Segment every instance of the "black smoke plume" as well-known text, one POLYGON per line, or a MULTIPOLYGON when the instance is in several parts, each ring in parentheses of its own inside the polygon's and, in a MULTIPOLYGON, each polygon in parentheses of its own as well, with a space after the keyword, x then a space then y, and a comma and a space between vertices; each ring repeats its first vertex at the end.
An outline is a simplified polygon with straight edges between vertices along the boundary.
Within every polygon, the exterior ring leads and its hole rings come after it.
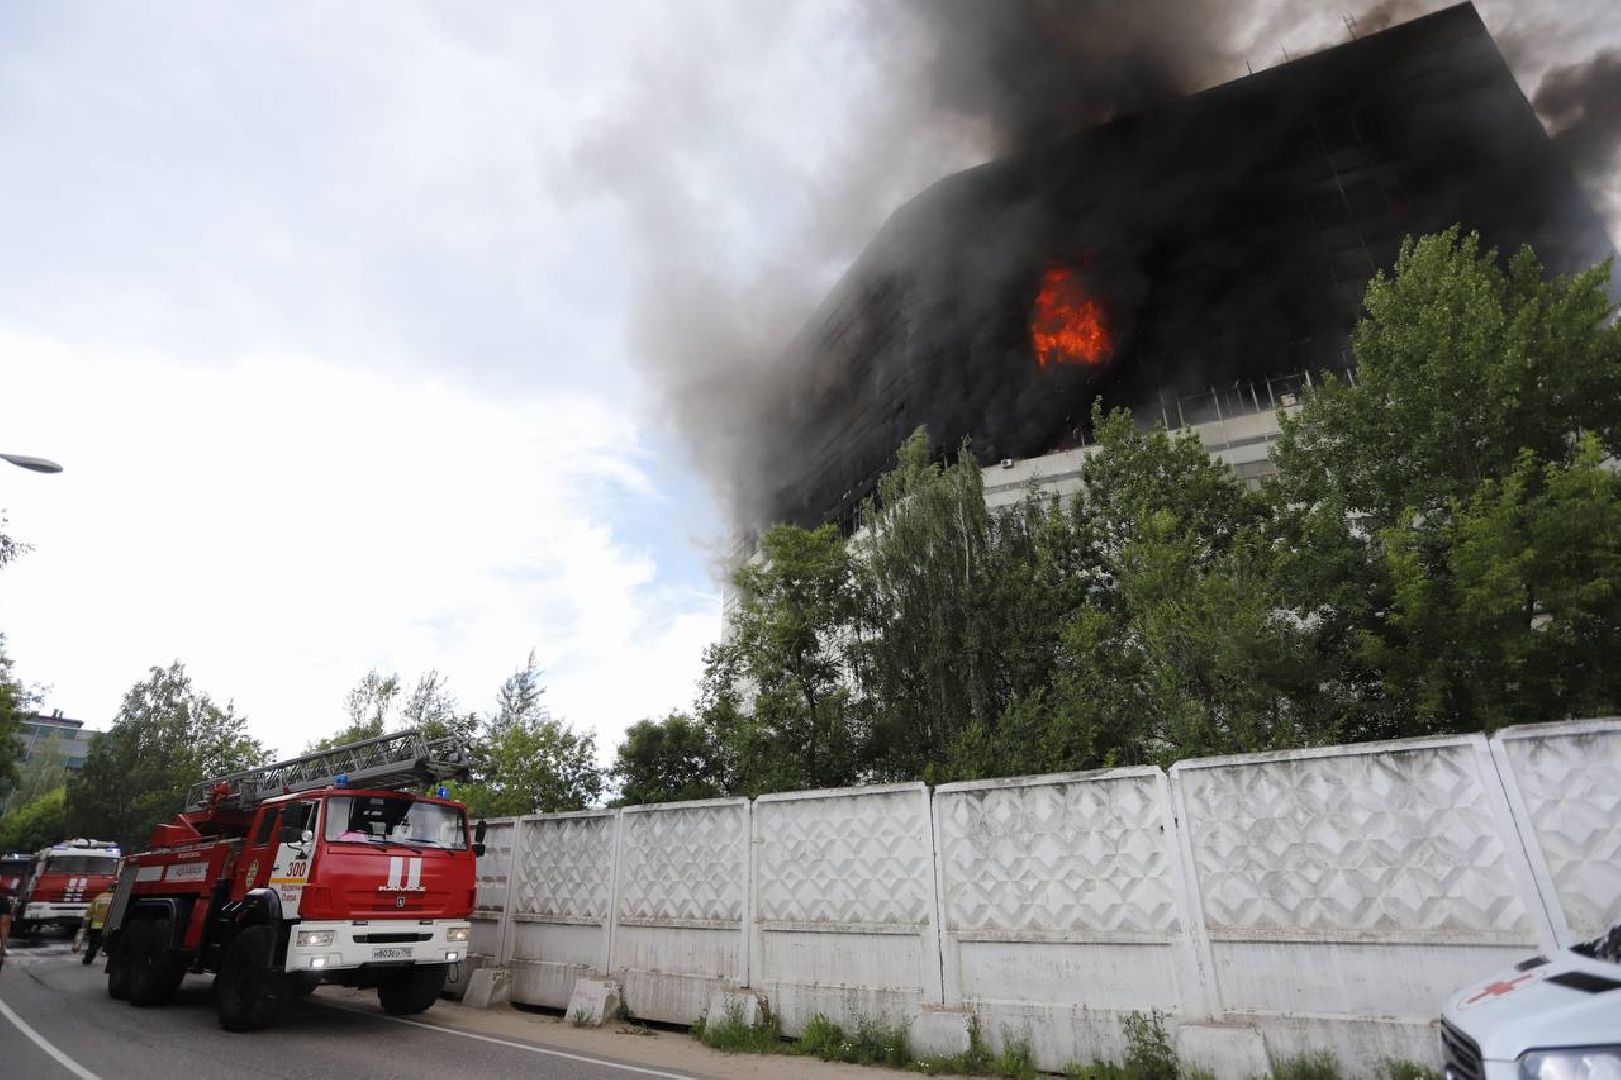
POLYGON ((1621 48, 1600 53, 1585 62, 1555 67, 1544 77, 1535 97, 1534 104, 1550 127, 1554 140, 1584 183, 1602 199, 1616 182, 1617 163, 1621 160, 1621 48))
MULTIPOLYGON (((1073 133, 1444 7, 1434 0, 1353 0, 1329 7, 1311 0, 891 0, 850 5, 825 81, 865 78, 871 90, 836 127, 819 159, 801 157, 792 141, 759 140, 750 124, 769 105, 729 92, 717 75, 734 63, 764 72, 795 64, 783 30, 828 1, 719 7, 696 1, 680 7, 680 35, 644 59, 637 86, 577 153, 573 172, 582 192, 605 192, 620 202, 639 244, 629 345, 653 388, 653 411, 674 431, 739 527, 775 515, 784 403, 817 389, 802 352, 789 347, 841 275, 899 206, 942 176, 1010 152, 1031 151, 1073 133), (712 175, 694 175, 693 163, 714 162, 712 175)), ((1483 14, 1527 87, 1550 71, 1536 103, 1590 183, 1602 189, 1618 141, 1611 58, 1581 59, 1590 43, 1621 42, 1621 4, 1572 0, 1530 8, 1507 0, 1480 0, 1483 14)), ((938 263, 985 273, 1002 251, 939 252, 938 263)), ((1044 229, 1039 216, 1007 221, 1010 237, 1044 229)), ((1139 287, 1125 274, 1121 289, 1139 287)))

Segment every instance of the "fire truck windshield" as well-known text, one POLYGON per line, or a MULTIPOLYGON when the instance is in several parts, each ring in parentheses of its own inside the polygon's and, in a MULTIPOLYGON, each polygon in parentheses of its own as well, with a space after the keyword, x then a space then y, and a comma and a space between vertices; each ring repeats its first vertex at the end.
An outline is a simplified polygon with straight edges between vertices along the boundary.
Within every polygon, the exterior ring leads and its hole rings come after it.
POLYGON ((337 796, 327 800, 324 833, 326 841, 343 842, 390 842, 423 845, 458 850, 467 847, 467 832, 464 814, 458 809, 412 799, 408 796, 337 796))
POLYGON ((41 872, 86 875, 113 875, 116 871, 118 859, 116 855, 77 854, 49 855, 41 872))

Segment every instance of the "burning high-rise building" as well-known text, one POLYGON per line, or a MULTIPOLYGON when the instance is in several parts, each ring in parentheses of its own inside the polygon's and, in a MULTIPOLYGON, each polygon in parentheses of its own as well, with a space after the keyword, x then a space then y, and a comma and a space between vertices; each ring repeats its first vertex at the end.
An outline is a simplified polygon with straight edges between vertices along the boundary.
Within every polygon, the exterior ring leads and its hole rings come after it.
POLYGON ((771 411, 751 501, 763 518, 807 524, 848 520, 909 431, 925 424, 936 446, 952 450, 966 437, 981 461, 1035 456, 1079 441, 1094 397, 1158 417, 1164 400, 1295 372, 1348 367, 1348 339, 1370 276, 1393 262, 1402 238, 1462 223, 1504 251, 1529 243, 1554 270, 1576 270, 1611 252, 1605 229, 1554 148, 1472 6, 1465 4, 947 178, 894 214, 793 345, 786 399, 771 411))

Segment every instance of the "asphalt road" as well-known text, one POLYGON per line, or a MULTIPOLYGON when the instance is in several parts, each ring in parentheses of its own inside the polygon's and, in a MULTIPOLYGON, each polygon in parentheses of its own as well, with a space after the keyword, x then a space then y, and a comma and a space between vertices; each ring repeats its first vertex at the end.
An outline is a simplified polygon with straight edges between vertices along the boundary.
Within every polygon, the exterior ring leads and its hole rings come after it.
POLYGON ((584 1080, 635 1080, 646 1077, 683 1077, 691 1074, 615 1063, 512 1039, 496 1039, 398 1021, 381 1015, 307 999, 293 1003, 274 1027, 254 1034, 230 1034, 217 1027, 209 977, 188 976, 175 1002, 164 1007, 139 1009, 107 997, 101 962, 85 967, 64 942, 48 942, 37 948, 14 947, 0 970, 0 1076, 7 1080, 247 1080, 251 1078, 337 1078, 348 1080, 422 1077, 437 1080, 471 1080, 484 1077, 577 1078, 584 1080))

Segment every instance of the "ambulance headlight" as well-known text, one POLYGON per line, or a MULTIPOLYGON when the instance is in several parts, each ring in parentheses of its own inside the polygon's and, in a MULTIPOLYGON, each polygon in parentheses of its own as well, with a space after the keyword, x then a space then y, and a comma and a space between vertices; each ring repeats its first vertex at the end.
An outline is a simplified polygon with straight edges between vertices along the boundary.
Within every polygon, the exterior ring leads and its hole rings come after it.
POLYGON ((296 936, 296 944, 298 948, 321 947, 331 946, 335 939, 335 930, 299 930, 296 936))
POLYGON ((1519 1063, 1521 1080, 1621 1080, 1621 1046, 1530 1051, 1520 1057, 1519 1063))
POLYGON ((462 926, 450 927, 447 932, 447 941, 452 942, 465 942, 469 940, 470 932, 470 927, 462 926))

